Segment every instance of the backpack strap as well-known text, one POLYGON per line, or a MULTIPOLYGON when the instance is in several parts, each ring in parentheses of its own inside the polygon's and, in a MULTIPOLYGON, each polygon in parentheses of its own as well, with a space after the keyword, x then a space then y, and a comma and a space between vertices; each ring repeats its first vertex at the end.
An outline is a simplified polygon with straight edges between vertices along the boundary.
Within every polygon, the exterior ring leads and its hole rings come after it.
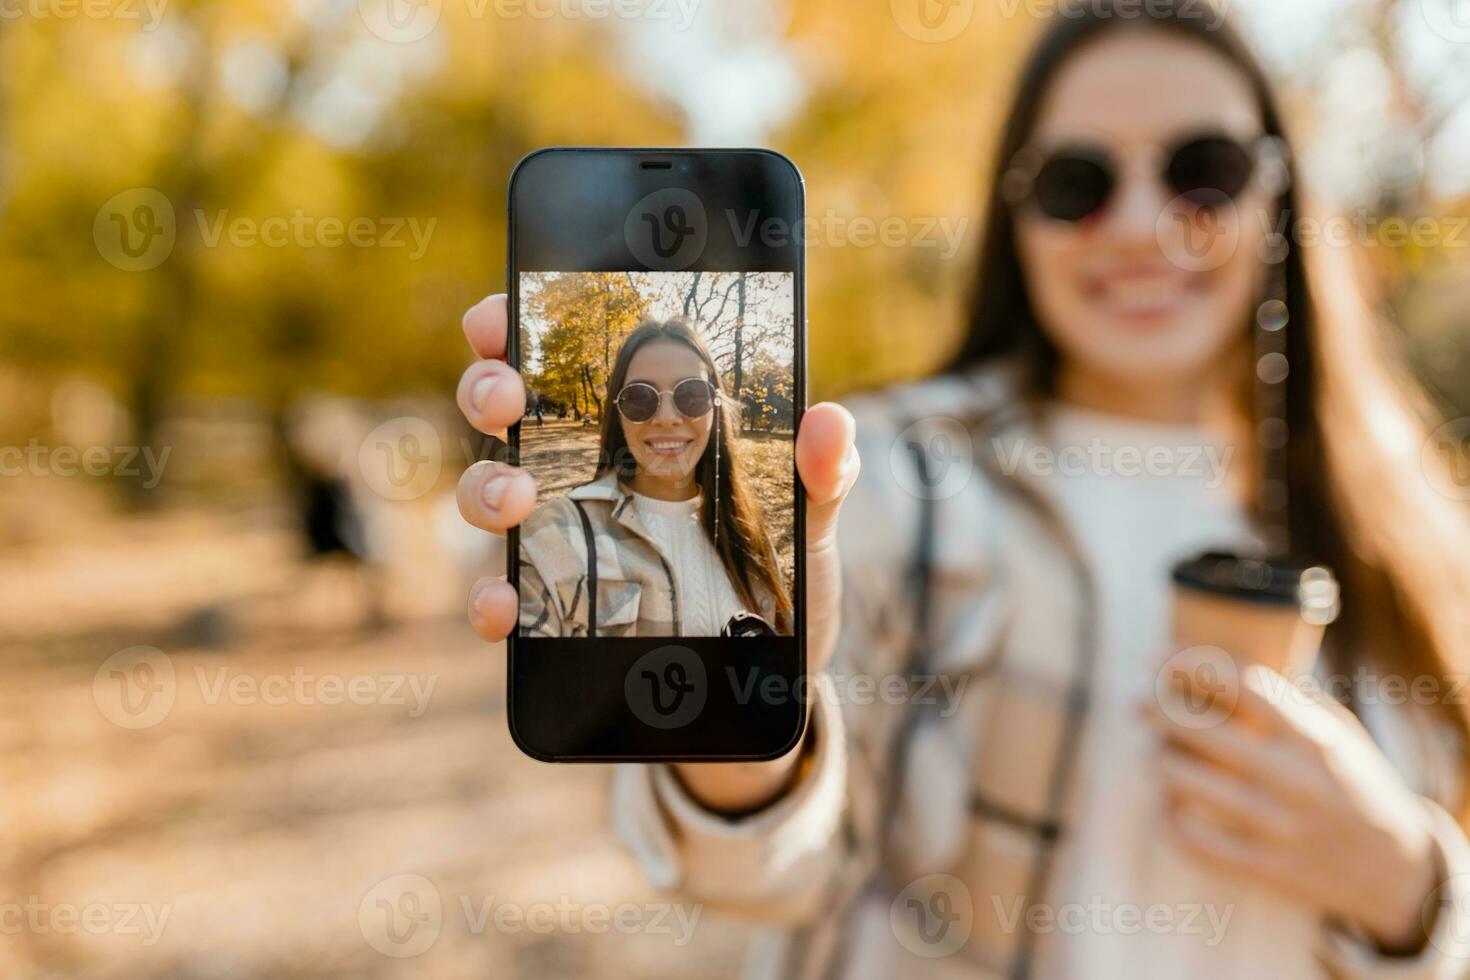
POLYGON ((594 533, 590 519, 582 501, 574 500, 573 502, 579 514, 583 530, 588 561, 587 579, 588 587, 588 622, 587 637, 594 637, 596 633, 597 609, 597 554, 594 533))
MULTIPOLYGON (((905 680, 911 692, 916 678, 926 673, 933 654, 930 631, 933 602, 933 579, 936 515, 936 502, 932 493, 922 492, 918 495, 919 509, 915 531, 915 546, 910 566, 910 580, 913 586, 914 619, 911 645, 905 659, 905 680)), ((907 754, 904 750, 920 719, 914 700, 910 698, 903 718, 897 726, 887 752, 886 781, 882 786, 879 847, 881 876, 883 854, 892 831, 906 770, 907 754)), ((917 473, 919 487, 927 491, 930 485, 930 464, 925 446, 915 441, 908 443, 917 473)))

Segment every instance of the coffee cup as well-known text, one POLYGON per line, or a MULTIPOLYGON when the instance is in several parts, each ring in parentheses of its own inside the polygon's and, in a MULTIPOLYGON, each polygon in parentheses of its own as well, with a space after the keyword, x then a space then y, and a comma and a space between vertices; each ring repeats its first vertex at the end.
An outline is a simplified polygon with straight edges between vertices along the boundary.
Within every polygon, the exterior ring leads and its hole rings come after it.
POLYGON ((1173 569, 1173 644, 1176 652, 1197 648, 1212 648, 1227 652, 1238 669, 1256 663, 1288 676, 1298 676, 1311 670, 1318 656, 1326 626, 1336 618, 1339 606, 1339 586, 1333 573, 1324 566, 1304 566, 1283 561, 1244 557, 1222 552, 1209 552, 1180 562, 1173 569))

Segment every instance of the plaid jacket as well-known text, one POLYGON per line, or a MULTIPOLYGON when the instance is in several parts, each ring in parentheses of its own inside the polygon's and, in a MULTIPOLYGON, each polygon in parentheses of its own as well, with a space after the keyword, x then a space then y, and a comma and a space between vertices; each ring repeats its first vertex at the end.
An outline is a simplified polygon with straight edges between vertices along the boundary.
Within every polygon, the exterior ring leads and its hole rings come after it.
MULTIPOLYGON (((541 504, 520 528, 519 564, 520 586, 520 636, 587 636, 587 610, 588 560, 584 529, 574 501, 582 501, 593 528, 598 565, 597 636, 682 636, 679 589, 672 565, 640 517, 631 492, 610 473, 541 504)), ((774 605, 769 596, 758 592, 759 612, 770 621, 774 621, 774 605)))
MULTIPOLYGON (((1048 495, 1032 476, 1002 473, 998 454, 1033 430, 1008 371, 991 368, 963 377, 946 377, 853 402, 864 467, 840 519, 844 604, 841 638, 833 664, 815 685, 810 767, 791 794, 754 816, 730 821, 700 808, 665 766, 617 766, 612 791, 613 825, 655 886, 764 922, 747 961, 747 978, 1021 977, 1035 975, 1040 943, 1027 915, 1002 923, 991 908, 1032 910, 1045 903, 1073 815, 1081 734, 1093 678, 1096 595, 1087 564, 1048 495), (959 946, 938 950, 915 930, 926 920, 890 914, 904 902, 967 918, 959 946), (934 526, 928 622, 916 622, 914 558, 927 497, 934 526), (854 678, 883 683, 897 677, 913 698, 859 698, 854 678), (955 464, 921 478, 910 456, 916 440, 955 464), (964 696, 949 705, 911 686, 914 677, 964 696)), ((1418 959, 1386 959, 1353 935, 1323 925, 1318 945, 1324 977, 1459 977, 1470 963, 1470 874, 1470 844, 1447 812, 1425 799, 1450 886, 1432 941, 1418 959)), ((1416 785, 1421 759, 1393 759, 1416 785)))

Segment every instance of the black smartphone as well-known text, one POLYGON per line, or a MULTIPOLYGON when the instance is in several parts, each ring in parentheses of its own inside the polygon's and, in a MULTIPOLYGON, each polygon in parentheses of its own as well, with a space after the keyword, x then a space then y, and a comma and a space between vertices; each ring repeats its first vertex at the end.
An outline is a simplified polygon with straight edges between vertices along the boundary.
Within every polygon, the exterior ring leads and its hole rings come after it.
POLYGON ((533 475, 539 492, 533 515, 508 534, 508 577, 520 594, 520 624, 508 642, 508 720, 515 743, 534 759, 563 762, 756 761, 778 757, 798 743, 806 723, 804 494, 795 466, 794 437, 806 404, 803 222, 805 185, 797 168, 780 153, 756 149, 550 148, 531 153, 514 168, 509 186, 509 362, 523 374, 527 393, 524 416, 508 433, 507 458, 533 475))

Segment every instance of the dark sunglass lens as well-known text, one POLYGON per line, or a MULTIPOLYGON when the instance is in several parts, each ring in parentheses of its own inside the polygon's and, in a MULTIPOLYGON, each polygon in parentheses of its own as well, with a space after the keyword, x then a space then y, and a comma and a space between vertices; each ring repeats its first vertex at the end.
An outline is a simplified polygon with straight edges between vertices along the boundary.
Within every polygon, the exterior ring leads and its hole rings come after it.
POLYGON ((618 398, 618 409, 626 420, 633 422, 646 422, 657 413, 659 401, 658 393, 651 386, 644 384, 633 384, 624 388, 618 398))
POLYGON ((1221 198, 1233 200, 1249 185, 1254 165, 1250 151, 1235 140, 1225 137, 1204 137, 1184 143, 1172 154, 1167 167, 1166 178, 1170 186, 1179 194, 1194 203, 1203 205, 1220 203, 1221 198))
POLYGON ((1110 168, 1097 158, 1071 153, 1063 153, 1050 158, 1040 169, 1034 181, 1033 194, 1035 203, 1044 215, 1056 220, 1074 222, 1079 221, 1099 211, 1106 203, 1113 190, 1113 176, 1110 168))
POLYGON ((712 393, 710 385, 701 379, 686 379, 678 384, 674 391, 675 407, 687 418, 700 418, 709 413, 712 406, 712 393))

